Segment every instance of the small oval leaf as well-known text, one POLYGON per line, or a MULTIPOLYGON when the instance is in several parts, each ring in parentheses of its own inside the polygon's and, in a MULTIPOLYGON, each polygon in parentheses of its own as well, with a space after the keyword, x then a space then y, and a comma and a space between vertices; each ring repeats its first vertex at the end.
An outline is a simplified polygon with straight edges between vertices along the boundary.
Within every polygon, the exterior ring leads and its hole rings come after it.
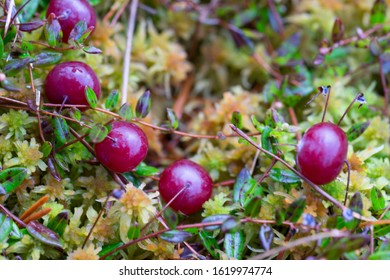
POLYGON ((173 243, 180 243, 192 237, 192 234, 188 232, 184 231, 176 230, 172 230, 165 232, 160 235, 160 238, 168 242, 173 243))
POLYGON ((367 121, 367 122, 355 124, 350 127, 346 134, 347 136, 348 141, 350 142, 356 139, 361 135, 363 134, 366 129, 367 129, 371 122, 369 121, 367 121))
POLYGON ((139 118, 144 118, 149 114, 151 107, 151 94, 150 90, 146 90, 142 96, 138 99, 136 106, 136 116, 139 118))
POLYGON ((57 234, 48 228, 39 223, 35 221, 31 221, 31 222, 27 224, 26 228, 29 233, 35 238, 42 242, 42 243, 56 247, 62 248, 62 245, 57 234))
POLYGON ((124 103, 120 108, 118 112, 118 113, 123 119, 127 121, 131 121, 132 120, 134 115, 131 107, 128 103, 124 103))
POLYGON ((27 174, 27 169, 25 168, 17 167, 13 167, 7 169, 0 172, 0 183, 7 193, 9 193, 19 186, 24 180, 26 178, 27 174))
POLYGON ((167 111, 167 115, 168 121, 170 128, 175 129, 177 129, 179 125, 179 121, 175 113, 171 108, 167 108, 166 111, 167 111))
POLYGON ((237 111, 234 111, 232 115, 231 122, 231 123, 237 127, 237 128, 242 129, 243 125, 243 122, 241 113, 237 111))
POLYGON ((207 231, 212 231, 216 230, 220 228, 223 222, 224 222, 231 217, 233 217, 227 214, 218 214, 216 215, 212 215, 207 217, 202 220, 202 223, 212 223, 216 222, 219 224, 217 225, 213 225, 204 227, 204 230, 207 231))
POLYGON ((98 103, 98 99, 96 94, 92 88, 88 86, 86 86, 85 91, 85 93, 87 101, 91 108, 96 108, 98 103))
POLYGON ((47 227, 55 232, 60 236, 62 236, 65 231, 66 226, 68 225, 69 217, 68 213, 66 212, 60 212, 59 214, 49 221, 47 227))
POLYGON ((224 243, 225 252, 229 257, 234 258, 238 260, 242 260, 243 256, 243 252, 245 247, 245 239, 244 232, 245 231, 241 230, 234 233, 229 233, 225 234, 224 243))
POLYGON ((107 110, 111 110, 115 108, 119 100, 119 92, 117 90, 113 90, 109 95, 106 100, 105 103, 105 107, 107 110))
POLYGON ((12 230, 12 226, 13 222, 9 217, 2 213, 0 213, 0 243, 6 239, 8 237, 12 230))
POLYGON ((270 172, 270 176, 274 181, 287 184, 293 184, 301 182, 301 178, 293 172, 287 169, 273 168, 270 172))

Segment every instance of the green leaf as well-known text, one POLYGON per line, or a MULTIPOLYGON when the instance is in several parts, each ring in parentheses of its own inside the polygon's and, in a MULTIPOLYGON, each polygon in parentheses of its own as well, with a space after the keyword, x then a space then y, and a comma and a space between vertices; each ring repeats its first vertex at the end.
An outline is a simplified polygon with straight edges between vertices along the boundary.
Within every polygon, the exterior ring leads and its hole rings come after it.
POLYGON ((168 108, 165 110, 167 111, 167 115, 168 121, 170 128, 175 129, 177 129, 179 125, 179 121, 175 113, 172 109, 168 108))
POLYGON ((3 71, 7 76, 14 76, 20 71, 23 69, 25 69, 29 63, 33 61, 30 57, 26 57, 26 58, 17 59, 9 60, 7 64, 4 66, 3 71))
MULTIPOLYGON (((277 153, 277 149, 274 144, 278 143, 277 142, 277 141, 272 135, 271 137, 272 128, 268 126, 266 126, 262 132, 261 137, 261 142, 262 148, 266 150, 271 153, 275 154, 277 153)), ((266 156, 270 158, 269 154, 268 156, 267 154, 266 156)))
POLYGON ((370 124, 370 120, 366 122, 360 123, 352 125, 346 133, 348 141, 350 142, 356 139, 361 135, 363 134, 370 124))
POLYGON ((87 24, 85 20, 79 20, 81 21, 77 22, 71 31, 69 35, 69 40, 68 38, 69 43, 73 44, 82 43, 82 42, 85 37, 86 36, 87 38, 90 34, 87 24), (87 34, 85 35, 85 33, 89 33, 87 34))
POLYGON ((52 219, 51 219, 47 225, 47 227, 55 232, 60 236, 62 236, 65 231, 66 226, 68 225, 69 217, 68 213, 66 212, 62 212, 60 213, 52 219))
POLYGON ((210 234, 204 230, 203 230, 199 232, 199 236, 201 239, 203 244, 206 249, 214 259, 219 259, 219 253, 215 250, 220 250, 220 248, 216 239, 210 234))
POLYGON ((24 0, 22 4, 22 5, 29 1, 29 3, 23 9, 20 13, 18 19, 19 17, 20 22, 25 23, 27 22, 33 17, 37 10, 41 1, 42 0, 24 0))
POLYGON ((221 226, 221 224, 231 217, 233 217, 227 214, 215 214, 217 215, 212 215, 207 217, 202 220, 202 223, 212 223, 217 222, 221 223, 217 225, 205 226, 203 230, 206 231, 213 231, 219 229, 221 226))
POLYGON ((287 184, 293 184, 301 182, 301 178, 293 172, 287 169, 273 168, 270 172, 270 176, 274 181, 287 184))
POLYGON ((385 199, 381 191, 375 187, 373 188, 372 188, 370 192, 370 196, 372 204, 373 209, 376 211, 377 211, 381 210, 385 208, 385 199))
POLYGON ((129 240, 133 240, 137 239, 140 235, 141 229, 139 225, 137 224, 133 224, 135 225, 131 225, 127 233, 127 238, 128 236, 129 240))
POLYGON ((368 259, 371 260, 390 260, 390 251, 380 251, 376 252, 374 254, 370 255, 368 259))
POLYGON ((138 99, 136 106, 136 116, 139 118, 144 118, 149 114, 151 107, 151 92, 148 90, 146 90, 142 96, 138 99))
MULTIPOLYGON (((40 28, 45 24, 45 21, 41 20, 36 20, 31 22, 21 23, 19 25, 19 30, 23 32, 31 32, 40 28)), ((28 44, 31 49, 30 50, 35 47, 32 44, 28 44)), ((26 42, 24 42, 24 43, 26 47, 26 42)), ((25 48, 22 49, 26 50, 25 48)))
POLYGON ((245 239, 244 232, 245 231, 241 230, 234 233, 229 233, 225 234, 224 243, 225 252, 229 257, 234 258, 238 260, 242 260, 243 256, 243 252, 245 247, 245 239))
POLYGON ((6 239, 8 237, 12 230, 12 226, 13 222, 9 217, 4 214, 0 212, 0 243, 6 239))
POLYGON ((91 108, 96 108, 98 103, 98 99, 95 92, 94 91, 91 87, 87 86, 86 85, 85 92, 85 93, 87 101, 91 108))
POLYGON ((253 179, 251 175, 249 170, 245 166, 240 172, 236 178, 236 180, 233 189, 233 202, 242 202, 243 205, 243 196, 244 198, 246 192, 249 188, 250 187, 248 183, 251 179, 253 179))
POLYGON ((331 260, 338 260, 344 253, 356 250, 361 248, 367 244, 368 244, 369 240, 368 235, 362 236, 364 235, 361 235, 352 237, 345 238, 342 238, 334 241, 329 244, 324 245, 323 250, 324 252, 322 253, 325 258, 331 260))
MULTIPOLYGON (((97 254, 101 257, 105 255, 115 249, 123 245, 125 243, 121 242, 117 242, 119 243, 116 243, 105 245, 101 248, 103 249, 97 254)), ((121 251, 118 251, 111 255, 106 258, 107 260, 111 259, 121 251)))
POLYGON ((109 95, 106 100, 105 103, 105 107, 107 110, 111 110, 115 108, 118 103, 119 99, 119 92, 117 90, 113 90, 109 95))
POLYGON ((44 51, 35 56, 33 60, 35 68, 36 67, 40 67, 46 66, 53 65, 57 63, 61 60, 63 54, 54 52, 46 51, 44 51))
POLYGON ((1 186, 5 189, 7 193, 9 193, 19 186, 25 179, 27 176, 27 170, 26 168, 16 167, 12 167, 7 169, 0 172, 0 182, 1 186))
POLYGON ((61 26, 58 21, 54 16, 54 14, 50 14, 47 19, 44 32, 47 41, 51 48, 52 47, 56 47, 56 46, 60 41, 61 43, 63 32, 62 34, 61 26))
POLYGON ((160 237, 161 239, 171 243, 180 243, 192 237, 192 234, 188 232, 179 230, 171 230, 161 234, 160 237))
POLYGON ((51 246, 56 247, 62 248, 62 245, 57 234, 48 228, 39 223, 35 221, 32 221, 27 224, 26 228, 27 230, 30 234, 32 236, 43 243, 51 246))
POLYGON ((251 120, 253 125, 256 129, 258 131, 261 133, 264 129, 264 125, 259 122, 253 114, 251 117, 251 120))
POLYGON ((101 3, 101 0, 88 0, 89 3, 93 6, 95 6, 101 3))
POLYGON ((376 0, 373 6, 371 11, 370 22, 371 25, 379 24, 383 24, 385 22, 386 18, 386 4, 385 0, 376 0))
POLYGON ((237 111, 234 111, 232 115, 231 122, 231 123, 237 127, 237 128, 242 129, 243 125, 243 122, 241 113, 237 111))
POLYGON ((244 212, 246 216, 253 217, 258 217, 259 214, 261 209, 262 203, 262 197, 258 196, 254 196, 256 197, 253 197, 246 202, 244 206, 244 212))
POLYGON ((92 143, 99 143, 103 141, 105 139, 109 132, 108 128, 105 126, 100 124, 96 124, 90 129, 89 133, 89 137, 92 143))
POLYGON ((154 166, 149 166, 143 162, 142 162, 136 167, 135 172, 135 174, 142 177, 148 177, 154 175, 155 175, 159 172, 158 168, 152 167, 154 166))
POLYGON ((57 117, 56 117, 52 119, 53 124, 55 137, 56 143, 57 146, 61 146, 65 144, 69 138, 69 136, 70 134, 68 125, 65 119, 57 117))
POLYGON ((49 156, 51 152, 53 147, 51 142, 47 141, 46 141, 42 144, 41 149, 42 154, 43 152, 43 157, 45 158, 49 156))
POLYGON ((118 113, 123 119, 127 121, 131 121, 132 120, 134 115, 133 111, 131 107, 128 103, 124 103, 120 108, 118 112, 118 113))
POLYGON ((10 240, 11 239, 18 240, 23 238, 24 234, 19 228, 16 223, 13 222, 12 225, 12 229, 9 235, 10 240))
MULTIPOLYGON (((350 200, 349 207, 349 209, 353 212, 355 212, 361 214, 363 207, 363 201, 360 193, 356 191, 350 200)), ((352 230, 356 228, 359 225, 360 221, 352 216, 352 218, 350 219, 346 219, 346 224, 347 229, 352 230)))
POLYGON ((4 52, 4 43, 1 35, 0 37, 0 58, 1 60, 4 52))
POLYGON ((288 220, 293 223, 298 221, 304 211, 304 210, 306 206, 306 198, 307 197, 303 196, 297 199, 288 206, 286 213, 286 220, 288 220))
POLYGON ((267 225, 263 225, 260 227, 259 234, 259 238, 261 243, 263 247, 266 251, 270 250, 272 242, 273 242, 274 235, 273 231, 271 227, 267 225))

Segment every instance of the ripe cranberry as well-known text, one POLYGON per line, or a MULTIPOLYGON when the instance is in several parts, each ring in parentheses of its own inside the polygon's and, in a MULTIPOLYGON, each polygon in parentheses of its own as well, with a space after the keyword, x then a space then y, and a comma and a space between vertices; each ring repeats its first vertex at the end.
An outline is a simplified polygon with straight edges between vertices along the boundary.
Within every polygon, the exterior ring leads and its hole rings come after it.
POLYGON ((58 19, 63 33, 62 41, 66 43, 68 42, 69 35, 74 27, 79 21, 84 20, 88 27, 96 27, 96 16, 94 11, 92 7, 87 0, 51 0, 49 4, 46 12, 47 16, 54 13, 58 19))
POLYGON ((86 63, 73 61, 71 62, 66 62, 56 65, 47 75, 44 87, 47 98, 51 103, 62 104, 66 97, 66 104, 79 105, 88 105, 88 103, 85 94, 85 89, 87 85, 95 91, 97 97, 99 98, 101 94, 101 90, 99 80, 94 72, 86 63))
POLYGON ((159 190, 162 197, 168 203, 177 193, 181 191, 183 187, 187 187, 170 205, 171 208, 184 214, 189 215, 198 211, 202 208, 203 203, 210 198, 212 191, 212 181, 208 173, 199 165, 189 160, 184 159, 175 162, 163 171, 160 177, 159 186, 159 190))
POLYGON ((348 147, 348 142, 345 133, 336 124, 328 123, 320 123, 313 126, 307 131, 298 145, 297 158, 297 163, 303 175, 305 176, 314 183, 320 185, 328 183, 334 180, 340 172, 346 158, 348 147))
POLYGON ((146 135, 139 127, 134 124, 123 121, 116 121, 111 124, 111 130, 106 138, 101 143, 96 143, 94 148, 97 159, 105 166, 109 169, 115 172, 120 173, 131 171, 133 169, 146 157, 148 149, 148 143, 146 135))

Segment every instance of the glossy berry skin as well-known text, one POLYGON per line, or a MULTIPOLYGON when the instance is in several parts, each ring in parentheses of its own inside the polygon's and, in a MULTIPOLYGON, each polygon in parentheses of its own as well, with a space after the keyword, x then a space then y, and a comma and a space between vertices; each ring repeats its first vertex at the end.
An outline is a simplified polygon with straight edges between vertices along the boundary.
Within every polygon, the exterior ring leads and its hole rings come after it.
POLYGON ((52 13, 54 13, 58 19, 63 34, 62 41, 66 43, 68 42, 69 35, 74 27, 79 21, 84 20, 88 27, 96 27, 96 15, 93 8, 87 0, 51 0, 49 4, 46 13, 47 17, 52 13))
POLYGON ((127 172, 133 170, 146 157, 148 150, 148 143, 146 135, 139 127, 134 124, 123 121, 114 121, 111 126, 111 130, 106 138, 101 142, 95 144, 94 148, 96 157, 104 166, 113 171, 119 173, 127 172))
POLYGON ((181 191, 184 186, 188 186, 170 205, 171 208, 177 211, 187 215, 193 214, 201 209, 204 202, 210 198, 213 186, 211 177, 209 175, 201 166, 189 160, 183 159, 178 161, 177 161, 164 170, 160 176, 159 185, 159 191, 164 201, 168 203, 177 193, 181 191))
POLYGON ((320 185, 326 184, 334 180, 340 173, 347 155, 348 145, 348 141, 345 133, 341 128, 334 124, 328 122, 326 123, 320 123, 313 126, 307 131, 298 145, 297 158, 297 163, 300 169, 301 173, 314 183, 320 185))
POLYGON ((67 97, 66 102, 67 104, 78 105, 88 105, 88 103, 85 94, 85 90, 86 86, 91 87, 95 92, 98 99, 101 94, 101 89, 99 80, 94 71, 86 64, 82 62, 72 61, 58 64, 50 71, 46 78, 44 86, 47 99, 52 103, 58 104, 62 104, 65 98, 67 97))

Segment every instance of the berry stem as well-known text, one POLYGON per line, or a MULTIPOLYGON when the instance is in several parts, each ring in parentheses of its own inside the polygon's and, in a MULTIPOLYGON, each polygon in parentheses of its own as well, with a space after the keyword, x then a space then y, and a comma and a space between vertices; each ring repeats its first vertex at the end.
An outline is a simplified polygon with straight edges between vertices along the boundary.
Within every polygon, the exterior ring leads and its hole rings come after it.
POLYGON ((350 179, 350 171, 351 167, 349 162, 347 161, 349 160, 346 160, 344 161, 347 167, 348 176, 347 177, 347 182, 346 191, 343 204, 344 204, 345 207, 346 205, 347 199, 349 191, 350 179))
POLYGON ((352 107, 352 106, 356 101, 358 99, 361 97, 365 96, 364 95, 363 93, 358 93, 356 96, 349 105, 344 113, 340 119, 337 124, 337 126, 341 126, 340 125, 342 121, 346 115, 350 110, 352 107))
MULTIPOLYGON (((329 101, 330 93, 331 95, 331 86, 327 86, 327 96, 325 105, 324 112, 322 117, 322 121, 320 122, 324 122, 325 117, 329 101)), ((325 89, 320 88, 323 90, 325 89)))
MULTIPOLYGON (((236 127, 232 124, 229 124, 233 131, 234 131, 244 139, 248 141, 251 145, 260 150, 264 153, 275 159, 284 165, 290 170, 300 177, 322 196, 333 204, 339 208, 343 210, 347 208, 346 207, 318 186, 305 177, 305 176, 295 169, 285 161, 277 156, 269 152, 258 145, 249 137, 242 131, 236 127)), ((355 218, 361 219, 364 220, 369 220, 359 214, 354 212, 353 214, 355 218)))

